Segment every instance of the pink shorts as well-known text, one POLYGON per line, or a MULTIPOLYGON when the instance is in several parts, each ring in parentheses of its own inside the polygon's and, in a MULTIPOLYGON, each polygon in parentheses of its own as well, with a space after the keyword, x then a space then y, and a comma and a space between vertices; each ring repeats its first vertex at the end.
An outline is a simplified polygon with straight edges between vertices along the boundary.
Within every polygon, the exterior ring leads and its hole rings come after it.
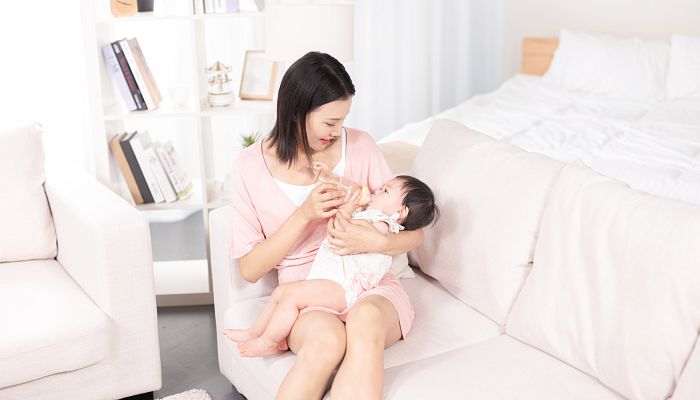
MULTIPOLYGON (((371 289, 360 294, 355 304, 359 303, 363 298, 374 295, 382 296, 391 302, 395 309, 398 315, 402 337, 405 338, 410 331, 412 327, 415 315, 409 297, 402 287, 398 279, 392 272, 388 272, 379 283, 378 286, 371 289)), ((305 279, 310 268, 310 264, 308 268, 300 267, 285 268, 277 270, 280 283, 285 283, 305 279)), ((325 311, 337 315, 340 320, 345 322, 348 314, 349 308, 340 312, 324 307, 313 306, 308 307, 301 311, 300 315, 310 311, 325 311)))

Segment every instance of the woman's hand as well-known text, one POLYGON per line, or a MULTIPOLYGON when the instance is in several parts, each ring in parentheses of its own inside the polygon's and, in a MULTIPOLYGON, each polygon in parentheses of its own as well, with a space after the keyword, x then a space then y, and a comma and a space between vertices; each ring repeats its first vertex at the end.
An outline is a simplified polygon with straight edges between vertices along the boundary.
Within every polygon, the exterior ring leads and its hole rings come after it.
POLYGON ((385 242, 388 238, 379 232, 369 221, 361 220, 349 220, 340 214, 328 221, 328 239, 331 246, 331 251, 338 255, 343 255, 372 252, 379 252, 386 247, 385 242))
POLYGON ((325 218, 329 218, 336 215, 338 206, 344 203, 345 193, 337 188, 334 184, 325 183, 318 186, 312 190, 305 201, 299 208, 301 215, 306 222, 311 222, 317 219, 325 218))

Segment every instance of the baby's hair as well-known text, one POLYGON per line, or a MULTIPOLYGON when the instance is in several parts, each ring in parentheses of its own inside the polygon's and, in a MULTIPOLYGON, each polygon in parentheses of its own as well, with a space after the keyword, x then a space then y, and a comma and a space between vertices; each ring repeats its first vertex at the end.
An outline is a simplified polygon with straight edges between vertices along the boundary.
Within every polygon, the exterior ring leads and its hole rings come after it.
POLYGON ((402 191, 404 195, 402 205, 407 207, 409 211, 402 224, 405 230, 414 230, 422 228, 435 222, 439 217, 439 211, 435 203, 434 195, 432 191, 425 183, 414 177, 405 175, 401 175, 396 177, 403 182, 402 191))

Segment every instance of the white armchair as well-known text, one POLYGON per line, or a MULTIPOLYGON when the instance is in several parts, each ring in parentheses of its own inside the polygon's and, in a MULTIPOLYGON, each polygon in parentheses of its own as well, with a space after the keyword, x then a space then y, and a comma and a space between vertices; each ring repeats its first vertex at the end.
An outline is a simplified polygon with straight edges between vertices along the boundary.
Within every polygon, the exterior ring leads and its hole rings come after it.
MULTIPOLYGON (((261 298, 269 295, 277 284, 276 272, 269 273, 254 284, 245 281, 239 273, 236 259, 232 258, 230 254, 233 226, 233 218, 231 205, 212 210, 209 217, 210 227, 210 241, 217 338, 218 359, 221 373, 229 379, 239 392, 251 399, 266 398, 271 397, 270 393, 262 392, 256 377, 252 376, 248 370, 241 368, 239 364, 247 361, 241 359, 231 342, 221 333, 224 328, 231 328, 227 323, 231 316, 245 309, 236 306, 250 302, 262 301, 261 298)), ((266 360, 258 359, 248 361, 264 369, 266 360)), ((254 318, 256 314, 249 314, 248 319, 254 318)))
POLYGON ((146 219, 122 199, 87 175, 51 176, 44 182, 40 127, 34 125, 0 133, 0 180, 3 186, 0 195, 0 344, 0 399, 115 399, 153 391, 161 387, 161 375, 155 298, 149 228, 146 219))

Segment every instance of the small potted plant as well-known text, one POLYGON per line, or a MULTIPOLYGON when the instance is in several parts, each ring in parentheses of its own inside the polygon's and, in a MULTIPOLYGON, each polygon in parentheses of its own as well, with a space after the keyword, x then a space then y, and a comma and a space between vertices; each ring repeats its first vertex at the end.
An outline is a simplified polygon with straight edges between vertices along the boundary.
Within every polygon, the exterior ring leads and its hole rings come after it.
POLYGON ((241 135, 241 144, 242 148, 246 148, 252 145, 258 141, 261 137, 261 133, 260 131, 256 131, 254 132, 249 134, 245 134, 241 135))

